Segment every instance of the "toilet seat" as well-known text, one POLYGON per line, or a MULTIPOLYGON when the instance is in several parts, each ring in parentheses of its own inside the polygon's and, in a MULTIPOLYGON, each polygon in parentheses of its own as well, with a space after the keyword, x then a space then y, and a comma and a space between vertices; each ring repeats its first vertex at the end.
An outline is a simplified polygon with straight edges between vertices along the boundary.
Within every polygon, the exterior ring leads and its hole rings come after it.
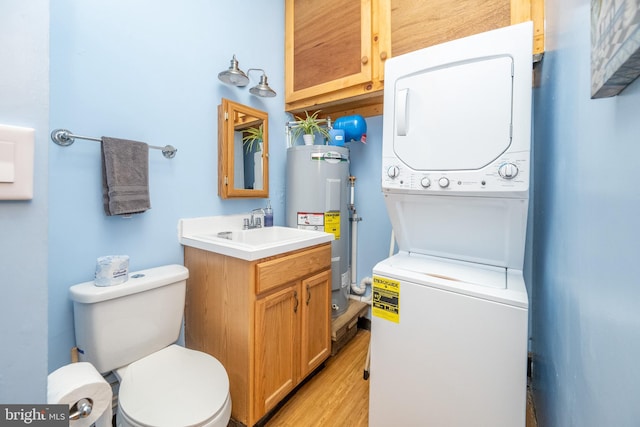
POLYGON ((182 426, 186 427, 208 425, 213 419, 230 411, 229 382, 227 374, 221 363, 210 355, 176 345, 171 345, 116 371, 117 376, 121 378, 118 398, 119 410, 130 421, 142 426, 182 426))

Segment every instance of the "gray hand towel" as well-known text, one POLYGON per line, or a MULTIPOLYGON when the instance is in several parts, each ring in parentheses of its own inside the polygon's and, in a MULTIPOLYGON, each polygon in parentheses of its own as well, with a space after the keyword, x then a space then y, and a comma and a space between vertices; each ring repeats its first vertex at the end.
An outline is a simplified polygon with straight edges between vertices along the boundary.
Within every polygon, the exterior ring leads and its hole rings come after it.
POLYGON ((147 143, 107 137, 102 137, 102 165, 103 187, 103 201, 105 213, 109 216, 116 215, 125 215, 141 213, 151 208, 150 204, 148 180, 148 154, 149 148, 147 143))

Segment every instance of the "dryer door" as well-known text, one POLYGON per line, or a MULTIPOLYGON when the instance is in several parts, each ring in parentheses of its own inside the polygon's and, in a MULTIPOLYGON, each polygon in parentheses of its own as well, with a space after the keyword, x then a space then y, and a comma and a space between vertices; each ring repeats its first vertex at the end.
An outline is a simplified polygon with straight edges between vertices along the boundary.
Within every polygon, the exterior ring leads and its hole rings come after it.
POLYGON ((396 80, 395 89, 393 148, 398 158, 413 170, 426 171, 476 170, 485 167, 506 151, 511 143, 513 92, 513 58, 507 54, 466 60, 433 67, 409 74, 396 80))

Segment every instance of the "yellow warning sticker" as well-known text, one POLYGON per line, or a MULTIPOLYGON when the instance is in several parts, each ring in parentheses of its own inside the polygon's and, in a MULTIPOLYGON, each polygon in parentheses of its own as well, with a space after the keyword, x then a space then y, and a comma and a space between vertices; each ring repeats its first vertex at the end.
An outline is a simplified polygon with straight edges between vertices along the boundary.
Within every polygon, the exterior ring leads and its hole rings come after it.
POLYGON ((372 297, 372 315, 377 317, 397 323, 399 323, 400 281, 399 281, 378 276, 373 276, 372 297))
POLYGON ((339 241, 340 237, 340 211, 331 211, 329 212, 325 212, 324 217, 324 230, 325 232, 334 234, 334 239, 339 241))

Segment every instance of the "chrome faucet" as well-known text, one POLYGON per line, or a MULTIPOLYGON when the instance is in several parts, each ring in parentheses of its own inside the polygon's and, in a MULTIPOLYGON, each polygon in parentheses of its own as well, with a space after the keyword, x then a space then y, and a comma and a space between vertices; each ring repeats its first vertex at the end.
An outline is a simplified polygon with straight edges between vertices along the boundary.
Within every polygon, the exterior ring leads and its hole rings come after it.
POLYGON ((251 215, 250 219, 248 218, 244 218, 243 230, 244 229, 249 229, 262 228, 262 218, 258 216, 257 218, 255 215, 256 212, 260 212, 264 217, 264 209, 260 208, 256 208, 251 211, 250 214, 251 215))

